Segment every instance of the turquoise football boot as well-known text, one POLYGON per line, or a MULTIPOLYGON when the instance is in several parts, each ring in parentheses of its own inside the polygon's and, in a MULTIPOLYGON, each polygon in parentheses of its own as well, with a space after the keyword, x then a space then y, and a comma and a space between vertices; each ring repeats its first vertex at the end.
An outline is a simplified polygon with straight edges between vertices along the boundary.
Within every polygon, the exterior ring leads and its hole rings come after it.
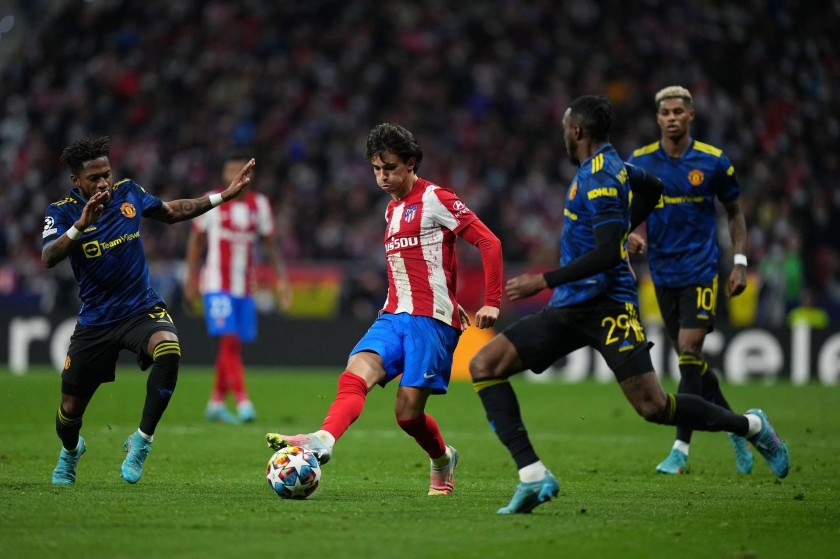
POLYGON ((728 435, 735 452, 736 466, 738 473, 744 475, 749 475, 752 471, 754 460, 752 455, 748 447, 747 441, 745 438, 729 433, 728 435))
POLYGON ((57 465, 52 474, 52 484, 57 485, 71 485, 75 483, 76 475, 76 468, 79 461, 82 456, 86 451, 86 444, 83 438, 79 435, 79 442, 77 448, 74 452, 70 452, 62 448, 59 457, 57 465))
POLYGON ((771 425, 765 412, 759 409, 754 408, 747 411, 746 413, 758 416, 761 420, 762 425, 760 431, 756 434, 748 439, 751 444, 760 452, 767 462, 773 474, 780 478, 784 478, 788 475, 790 467, 790 461, 788 449, 785 443, 780 439, 771 425))
POLYGON ((687 460, 687 455, 676 449, 672 449, 667 457, 656 467, 656 471, 659 473, 674 475, 684 473, 687 460))
POLYGON ((138 432, 135 432, 125 441, 124 446, 127 455, 121 466, 121 477, 129 483, 134 484, 139 481, 143 473, 144 464, 151 449, 151 442, 142 437, 138 432))
POLYGON ((539 505, 550 501, 558 495, 559 491, 559 484, 557 480, 550 471, 546 470, 545 476, 542 480, 535 482, 519 482, 516 488, 515 493, 509 504, 496 512, 499 514, 528 514, 539 505))

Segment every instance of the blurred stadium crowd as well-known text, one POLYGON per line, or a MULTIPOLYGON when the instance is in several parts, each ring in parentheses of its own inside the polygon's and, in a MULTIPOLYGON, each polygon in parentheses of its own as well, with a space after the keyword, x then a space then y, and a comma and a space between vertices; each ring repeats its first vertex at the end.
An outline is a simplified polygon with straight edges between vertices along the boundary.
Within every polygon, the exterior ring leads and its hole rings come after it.
MULTIPOLYGON (((618 117, 612 140, 622 155, 658 139, 652 95, 662 86, 681 83, 693 91, 697 113, 693 136, 724 149, 737 169, 750 231, 750 266, 761 283, 757 320, 766 325, 784 324, 787 311, 802 304, 817 304, 840 322, 840 115, 840 43, 833 36, 840 27, 840 3, 796 0, 588 2, 566 1, 407 0, 215 1, 183 0, 55 2, 23 0, 10 4, 17 32, 0 35, 0 293, 7 304, 38 298, 41 305, 62 303, 56 281, 74 285, 68 271, 46 271, 39 260, 44 209, 69 189, 68 171, 57 159, 63 147, 79 136, 108 134, 115 141, 111 159, 119 177, 129 176, 163 199, 194 197, 217 185, 221 156, 235 146, 250 148, 258 162, 255 186, 273 200, 282 250, 289 262, 350 261, 357 293, 381 301, 385 286, 368 272, 381 269, 384 200, 362 155, 366 132, 379 121, 397 121, 416 132, 426 155, 419 175, 455 189, 502 239, 508 266, 549 266, 556 261, 565 189, 575 171, 565 157, 560 121, 568 102, 582 93, 604 93, 614 102, 618 117)), ((147 221, 143 242, 161 282, 184 257, 187 223, 167 228, 147 221)), ((464 250, 463 265, 479 262, 477 251, 464 250)), ((730 262, 727 228, 722 227, 725 262, 730 262)))

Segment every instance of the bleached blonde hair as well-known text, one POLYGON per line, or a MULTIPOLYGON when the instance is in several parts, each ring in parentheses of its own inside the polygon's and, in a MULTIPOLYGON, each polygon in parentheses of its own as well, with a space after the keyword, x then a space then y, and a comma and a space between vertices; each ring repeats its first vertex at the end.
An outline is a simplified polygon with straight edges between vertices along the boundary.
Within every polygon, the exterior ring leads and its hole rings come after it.
POLYGON ((660 102, 665 99, 676 98, 684 99, 689 105, 693 104, 693 99, 689 90, 683 86, 677 85, 673 85, 664 88, 658 91, 655 96, 655 104, 658 108, 660 102))

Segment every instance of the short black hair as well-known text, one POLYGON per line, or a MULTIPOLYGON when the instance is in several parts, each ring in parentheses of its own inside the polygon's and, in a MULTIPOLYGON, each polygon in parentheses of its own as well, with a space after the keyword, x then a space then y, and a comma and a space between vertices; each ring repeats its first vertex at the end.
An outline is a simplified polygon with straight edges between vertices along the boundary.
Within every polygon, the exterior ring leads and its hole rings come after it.
POLYGON ((608 141, 610 131, 615 119, 615 115, 608 99, 603 96, 586 95, 577 98, 570 105, 570 115, 575 115, 578 119, 579 125, 585 135, 595 141, 608 141))
POLYGON ((104 136, 97 138, 88 137, 76 140, 64 149, 59 159, 68 165, 74 175, 78 175, 82 170, 84 163, 103 157, 107 157, 109 153, 111 145, 110 137, 104 136))
POLYGON ((403 162, 407 162, 411 157, 415 157, 415 173, 419 168, 423 157, 423 153, 413 133, 398 124, 388 123, 382 123, 372 129, 367 139, 366 148, 366 160, 371 161, 374 156, 389 152, 399 157, 403 162))

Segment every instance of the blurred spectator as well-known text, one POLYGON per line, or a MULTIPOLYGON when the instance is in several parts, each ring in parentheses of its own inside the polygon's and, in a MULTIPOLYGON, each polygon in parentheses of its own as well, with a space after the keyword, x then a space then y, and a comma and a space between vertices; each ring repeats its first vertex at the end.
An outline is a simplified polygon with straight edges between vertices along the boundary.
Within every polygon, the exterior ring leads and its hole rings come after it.
MULTIPOLYGON (((569 100, 583 93, 607 93, 617 108, 616 145, 622 155, 656 134, 652 96, 663 85, 678 83, 692 89, 698 111, 695 133, 715 145, 724 145, 738 172, 751 242, 750 262, 757 267, 778 240, 796 231, 802 244, 792 249, 803 265, 802 282, 826 308, 839 308, 840 191, 832 186, 840 170, 840 126, 840 44, 833 37, 840 25, 840 4, 786 0, 665 1, 580 3, 572 0, 444 2, 440 0, 265 2, 99 0, 86 2, 12 1, 17 33, 0 36, 0 296, 41 298, 53 288, 40 263, 40 232, 45 205, 63 195, 68 179, 57 157, 72 137, 107 134, 113 138, 112 162, 119 177, 130 176, 164 199, 199 195, 211 185, 214 161, 233 147, 247 147, 258 160, 259 181, 274 204, 285 257, 295 261, 326 259, 376 260, 381 254, 381 219, 368 210, 381 202, 362 152, 363 134, 379 121, 396 121, 415 131, 429 151, 424 173, 452 186, 501 238, 510 268, 555 262, 565 189, 575 170, 565 162, 560 120, 569 100)), ((165 263, 183 257, 187 226, 146 231, 149 260, 165 263)), ((763 314, 775 315, 773 297, 765 297, 763 314)))
POLYGON ((806 325, 818 329, 823 329, 827 327, 829 322, 829 315, 825 310, 817 306, 809 290, 802 293, 801 301, 801 305, 791 309, 787 316, 789 326, 794 327, 800 325, 806 325))
POLYGON ((760 266, 761 288, 760 293, 758 323, 769 326, 782 326, 786 321, 788 314, 792 309, 800 306, 804 283, 804 276, 798 236, 795 232, 788 232, 790 236, 773 243, 762 261, 760 266))

